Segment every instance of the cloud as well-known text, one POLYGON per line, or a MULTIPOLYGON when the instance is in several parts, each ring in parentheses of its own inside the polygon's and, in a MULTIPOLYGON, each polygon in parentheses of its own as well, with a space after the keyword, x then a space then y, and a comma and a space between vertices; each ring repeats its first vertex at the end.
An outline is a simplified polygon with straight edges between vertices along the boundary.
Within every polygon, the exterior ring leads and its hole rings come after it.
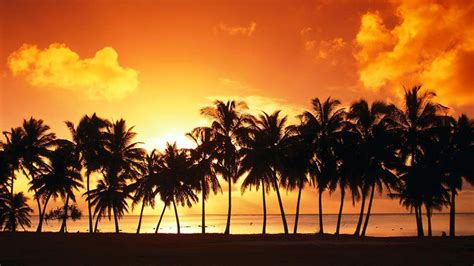
POLYGON ((251 22, 248 26, 238 26, 240 25, 233 26, 225 24, 221 22, 216 26, 214 28, 214 32, 215 34, 224 33, 233 36, 241 35, 242 36, 246 36, 250 37, 256 30, 256 28, 257 24, 255 22, 251 22))
POLYGON ((8 61, 8 66, 14 76, 23 76, 32 86, 39 87, 50 87, 73 90, 84 91, 93 99, 104 98, 110 100, 121 99, 136 89, 138 85, 138 75, 137 71, 131 68, 122 67, 118 61, 118 54, 112 47, 106 47, 96 52, 95 57, 81 59, 79 55, 64 44, 58 43, 53 43, 47 48, 43 50, 34 45, 25 44, 20 48, 9 56, 8 61))
POLYGON ((459 1, 429 1, 425 0, 413 1, 394 1, 395 7, 395 14, 398 19, 398 23, 392 27, 387 26, 379 12, 371 12, 364 14, 361 18, 361 25, 355 40, 356 49, 355 57, 359 67, 359 78, 365 88, 375 92, 386 90, 393 95, 401 95, 403 86, 409 86, 420 84, 437 93, 439 101, 445 104, 456 106, 474 104, 474 79, 472 74, 474 66, 474 3, 459 1))
POLYGON ((313 54, 316 60, 329 60, 333 66, 338 64, 337 56, 347 45, 343 38, 338 37, 331 39, 325 39, 315 38, 311 27, 306 27, 299 31, 303 41, 305 50, 313 54))

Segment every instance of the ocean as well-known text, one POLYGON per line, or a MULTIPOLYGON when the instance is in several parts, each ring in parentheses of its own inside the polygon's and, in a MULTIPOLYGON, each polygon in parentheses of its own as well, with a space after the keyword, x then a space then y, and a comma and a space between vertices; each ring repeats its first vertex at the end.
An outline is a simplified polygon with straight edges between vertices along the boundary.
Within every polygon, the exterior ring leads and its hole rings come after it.
MULTIPOLYGON (((415 214, 371 214, 366 236, 416 236, 415 214)), ((231 234, 260 234, 262 230, 263 215, 252 215, 234 214, 231 219, 231 234)), ((456 217, 456 235, 474 235, 474 213, 458 213, 456 217)), ((184 215, 179 217, 181 233, 201 233, 201 215, 184 215)), ((303 214, 299 216, 298 233, 315 233, 319 231, 318 214, 303 214)), ((225 227, 227 216, 219 214, 208 214, 206 218, 206 233, 222 233, 225 227)), ((449 233, 449 214, 439 213, 433 214, 432 222, 433 235, 440 236, 444 232, 449 233)), ((352 234, 356 227, 358 214, 344 214, 342 217, 340 234, 352 234)), ((136 233, 139 216, 133 215, 126 215, 119 222, 121 232, 136 233)), ((282 217, 278 214, 267 215, 267 233, 283 233, 282 217)), ((155 215, 144 215, 142 220, 141 233, 154 233, 159 216, 155 215)), ((80 220, 67 222, 68 232, 88 232, 88 216, 83 216, 80 220)), ((159 229, 160 233, 176 233, 176 223, 174 215, 165 215, 159 229)), ((323 216, 325 233, 334 233, 337 221, 337 214, 327 214, 323 216)), ((114 232, 115 228, 113 218, 109 221, 106 217, 101 220, 98 227, 100 232, 114 232)), ((61 224, 55 220, 44 224, 43 231, 58 231, 61 224)), ((286 215, 288 224, 289 232, 293 233, 295 215, 286 215)), ((32 227, 26 230, 35 231, 39 216, 32 216, 32 227)), ((424 217, 424 228, 427 232, 427 224, 426 217, 424 217)))

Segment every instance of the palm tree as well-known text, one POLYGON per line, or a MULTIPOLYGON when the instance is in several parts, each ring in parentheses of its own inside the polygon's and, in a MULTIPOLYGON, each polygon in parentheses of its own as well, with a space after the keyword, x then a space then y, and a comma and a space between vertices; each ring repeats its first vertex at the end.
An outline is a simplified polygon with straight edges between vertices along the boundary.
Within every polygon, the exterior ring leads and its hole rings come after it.
MULTIPOLYGON (((242 150, 243 158, 241 164, 244 171, 249 171, 249 184, 255 183, 255 179, 260 178, 262 182, 263 195, 265 194, 264 185, 268 181, 276 192, 277 196, 285 235, 288 234, 288 227, 279 189, 280 178, 284 170, 285 162, 285 149, 289 136, 288 131, 285 126, 287 120, 287 116, 279 118, 280 111, 277 111, 270 115, 264 112, 254 121, 254 125, 249 127, 250 131, 250 138, 247 139, 242 150)), ((246 190, 244 185, 243 190, 246 190)))
POLYGON ((225 103, 219 100, 214 103, 214 106, 205 107, 201 109, 201 114, 213 120, 210 127, 217 149, 217 155, 218 159, 217 170, 228 183, 228 213, 225 231, 225 235, 230 233, 231 207, 232 198, 231 194, 232 188, 232 183, 237 181, 238 177, 239 159, 238 147, 243 137, 245 137, 246 131, 246 126, 252 119, 247 115, 242 113, 248 106, 243 102, 229 101, 225 103))
MULTIPOLYGON (((430 100, 435 96, 434 92, 428 91, 421 93, 421 86, 417 86, 405 91, 404 103, 405 102, 404 110, 397 110, 394 114, 399 127, 403 159, 408 162, 409 167, 408 171, 412 173, 403 176, 411 179, 415 179, 415 169, 423 154, 423 149, 422 144, 426 142, 433 134, 433 127, 439 119, 437 113, 443 106, 434 103, 430 100)), ((422 206, 422 199, 421 195, 415 195, 421 191, 422 185, 419 181, 411 180, 405 183, 413 185, 415 190, 410 189, 405 192, 415 193, 407 203, 412 204, 415 211, 418 235, 423 237, 422 206), (417 185, 416 184, 420 183, 421 187, 417 185)))
MULTIPOLYGON (((164 152, 161 156, 160 164, 158 192, 166 207, 173 203, 177 226, 177 233, 180 234, 180 226, 176 203, 181 205, 191 207, 193 203, 198 201, 198 198, 194 192, 194 191, 199 184, 196 180, 192 178, 190 168, 191 170, 192 163, 186 150, 177 148, 176 143, 172 144, 167 143, 167 146, 164 152)), ((158 230, 159 225, 157 227, 158 230)))
POLYGON ((25 227, 31 227, 30 214, 34 211, 28 206, 27 202, 28 198, 21 192, 20 192, 13 195, 13 197, 9 196, 5 197, 4 205, 1 209, 0 214, 0 229, 2 228, 9 231, 15 232, 19 224, 25 231, 25 227))
POLYGON ((384 187, 388 190, 397 186, 398 180, 393 170, 400 163, 396 153, 399 148, 398 144, 397 132, 393 129, 395 125, 392 119, 392 115, 396 107, 393 105, 388 105, 382 102, 374 102, 369 106, 366 100, 361 100, 351 105, 348 117, 354 124, 357 131, 360 137, 361 144, 357 150, 363 153, 356 157, 360 159, 357 163, 363 167, 359 185, 361 191, 362 197, 361 209, 355 233, 355 235, 359 235, 362 228, 362 235, 365 235, 368 224, 374 198, 375 190, 382 192, 384 187), (362 226, 365 202, 370 189, 369 204, 364 225, 362 226))
MULTIPOLYGON (((105 129, 111 123, 106 120, 99 117, 94 113, 92 116, 85 115, 79 122, 76 128, 73 123, 69 121, 65 122, 72 136, 72 139, 76 146, 81 156, 81 161, 86 170, 86 186, 87 194, 90 190, 90 175, 95 172, 103 168, 103 160, 105 152, 105 129)), ((93 218, 90 200, 87 200, 89 225, 89 233, 93 232, 92 222, 93 218)))
POLYGON ((212 131, 208 128, 195 128, 192 132, 187 134, 196 144, 196 148, 190 150, 193 163, 191 167, 191 173, 197 180, 199 185, 198 188, 202 194, 201 200, 202 200, 202 232, 204 235, 206 226, 205 221, 205 203, 208 198, 211 190, 215 195, 218 191, 222 191, 217 175, 215 167, 216 155, 216 146, 213 139, 212 131))
POLYGON ((133 199, 132 207, 142 201, 142 204, 140 212, 139 220, 137 228, 137 234, 141 233, 140 232, 141 225, 144 208, 147 206, 154 208, 155 204, 155 197, 157 193, 156 187, 157 185, 157 176, 159 161, 159 155, 156 150, 152 150, 152 152, 146 155, 144 162, 143 173, 141 176, 134 184, 130 185, 130 189, 136 192, 135 193, 133 199))
POLYGON ((5 179, 5 177, 10 176, 10 193, 12 198, 14 194, 15 171, 21 170, 22 162, 22 157, 24 153, 24 130, 20 127, 16 127, 18 128, 13 128, 9 131, 4 131, 3 133, 7 142, 2 143, 4 164, 3 165, 3 171, 2 175, 5 179))
POLYGON ((311 168, 311 178, 313 178, 313 183, 316 184, 319 196, 319 220, 320 234, 324 234, 322 207, 322 195, 328 186, 329 182, 337 176, 337 161, 334 148, 340 136, 342 127, 344 123, 344 118, 345 112, 343 108, 340 108, 340 101, 329 98, 322 103, 319 98, 312 99, 313 112, 307 111, 303 113, 300 117, 302 121, 299 131, 306 144, 311 147, 314 154, 313 161, 314 165, 311 168))
MULTIPOLYGON (((42 170, 47 167, 45 160, 49 152, 49 148, 53 146, 56 137, 55 134, 50 132, 50 127, 45 124, 43 120, 31 117, 29 120, 24 120, 22 126, 24 133, 23 141, 24 149, 22 153, 22 159, 23 169, 26 176, 33 180, 39 175, 42 170)), ((35 196, 40 217, 40 220, 42 220, 41 206, 39 198, 35 196)))
MULTIPOLYGON (((51 151, 48 157, 50 163, 42 173, 30 182, 31 185, 30 190, 36 191, 36 197, 42 198, 45 201, 39 217, 39 222, 37 232, 41 232, 44 218, 46 211, 47 205, 51 197, 54 199, 61 197, 65 202, 64 208, 66 217, 69 200, 75 201, 74 190, 77 190, 83 187, 81 183, 82 179, 80 172, 81 167, 73 143, 67 140, 57 140, 55 150, 51 151)), ((66 225, 66 219, 64 219, 62 224, 61 231, 63 232, 66 225)))
POLYGON ((463 177, 472 184, 474 184, 474 171, 470 164, 474 158, 474 121, 469 119, 466 115, 462 114, 457 120, 449 116, 445 116, 442 122, 440 133, 439 146, 442 146, 440 162, 442 165, 442 170, 444 174, 444 181, 450 193, 450 198, 449 202, 450 206, 450 218, 449 233, 451 237, 455 237, 455 199, 458 190, 462 189, 463 177))
POLYGON ((107 131, 105 134, 105 152, 102 156, 104 179, 99 181, 97 188, 86 193, 92 205, 96 205, 94 212, 98 220, 106 212, 110 221, 111 216, 111 212, 113 212, 116 233, 120 232, 118 221, 128 209, 127 199, 131 198, 130 194, 132 190, 127 183, 128 180, 136 180, 139 176, 143 169, 142 161, 146 154, 144 149, 137 147, 142 143, 133 141, 136 135, 132 128, 127 128, 125 120, 121 119, 107 127, 107 131))
POLYGON ((44 215, 44 220, 47 224, 49 220, 56 220, 61 221, 61 228, 59 232, 67 232, 67 226, 64 220, 70 220, 74 221, 78 220, 82 217, 82 213, 80 209, 74 204, 73 205, 69 205, 65 208, 66 207, 59 207, 50 211, 44 215))
POLYGON ((299 134, 297 126, 288 126, 290 136, 286 142, 284 149, 284 160, 281 161, 284 165, 281 170, 281 183, 286 189, 291 191, 298 188, 298 193, 296 207, 295 220, 293 233, 297 235, 300 208, 300 204, 302 191, 306 185, 310 184, 311 180, 307 177, 310 171, 312 160, 312 149, 305 143, 303 138, 299 134))

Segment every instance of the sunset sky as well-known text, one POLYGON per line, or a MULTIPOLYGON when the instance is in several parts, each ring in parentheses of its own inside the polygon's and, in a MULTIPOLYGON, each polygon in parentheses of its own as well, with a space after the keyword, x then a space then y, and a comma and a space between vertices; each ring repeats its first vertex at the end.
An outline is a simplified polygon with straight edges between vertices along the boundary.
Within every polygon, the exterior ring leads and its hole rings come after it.
MULTIPOLYGON (((64 122, 70 120, 77 123, 81 116, 95 112, 100 116, 113 120, 124 118, 138 133, 137 141, 143 141, 147 149, 162 148, 167 141, 176 141, 180 147, 189 147, 190 141, 183 135, 195 127, 209 122, 199 114, 199 109, 210 104, 216 99, 235 99, 247 101, 251 112, 281 110, 293 120, 298 113, 310 107, 310 99, 332 97, 339 99, 346 105, 363 97, 371 101, 375 99, 399 103, 403 88, 421 84, 438 94, 437 101, 450 107, 450 114, 457 115, 464 113, 474 117, 474 1, 370 1, 366 0, 276 1, 52 1, 18 1, 0 1, 0 131, 21 125, 22 120, 31 116, 43 119, 61 139, 70 137, 64 122)), ((253 191, 241 196, 239 183, 235 185, 234 213, 261 213, 261 194, 253 191)), ((397 202, 383 197, 374 202, 374 212, 406 212, 397 202)), ((473 211, 474 191, 469 187, 461 195, 457 204, 457 212, 473 211)), ((302 213, 316 213, 316 191, 307 188, 302 197, 302 213)), ((225 188, 223 194, 211 197, 207 213, 225 213, 227 209, 225 188)), ((326 193, 324 209, 326 213, 337 213, 339 195, 336 191, 331 197, 326 193)), ((295 213, 296 192, 283 193, 286 213, 295 213)), ((277 213, 277 198, 272 193, 268 201, 270 213, 277 213)), ((358 211, 348 197, 344 212, 353 213, 358 211)), ((17 188, 26 190, 27 181, 20 177, 17 188)), ((200 207, 191 209, 183 208, 183 213, 200 213, 200 207)), ((157 214, 158 210, 146 209, 145 214, 157 214)), ((79 206, 85 206, 81 198, 79 206)))

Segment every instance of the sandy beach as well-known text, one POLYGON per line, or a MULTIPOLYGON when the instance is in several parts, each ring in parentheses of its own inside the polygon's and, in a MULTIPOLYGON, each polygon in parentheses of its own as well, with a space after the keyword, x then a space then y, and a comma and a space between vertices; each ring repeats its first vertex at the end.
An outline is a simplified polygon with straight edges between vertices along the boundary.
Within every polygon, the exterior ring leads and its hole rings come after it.
POLYGON ((454 239, 437 237, 420 239, 412 237, 375 238, 356 238, 351 236, 283 235, 206 235, 142 234, 100 234, 70 233, 66 234, 50 233, 0 233, 0 265, 166 265, 472 265, 474 261, 474 237, 459 237, 454 239))

